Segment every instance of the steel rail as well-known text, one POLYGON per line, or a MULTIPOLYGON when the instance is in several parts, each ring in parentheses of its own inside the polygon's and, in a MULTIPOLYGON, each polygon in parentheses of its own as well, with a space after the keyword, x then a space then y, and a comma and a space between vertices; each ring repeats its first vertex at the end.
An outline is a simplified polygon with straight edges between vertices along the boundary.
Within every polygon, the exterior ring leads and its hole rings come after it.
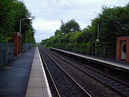
MULTIPOLYGON (((100 82, 111 88, 123 96, 127 97, 126 96, 128 97, 128 95, 121 92, 115 88, 114 89, 113 84, 111 87, 111 85, 106 83, 98 78, 90 74, 85 72, 79 68, 73 65, 69 62, 67 61, 63 58, 62 58, 56 54, 52 52, 50 53, 52 53, 57 57, 63 60, 74 67, 87 74, 100 82)), ((113 77, 103 73, 103 72, 98 71, 90 67, 76 61, 69 58, 68 59, 73 61, 81 65, 85 66, 85 67, 94 71, 105 76, 109 77, 111 79, 106 79, 108 80, 113 79, 113 80, 118 82, 124 85, 127 85, 129 88, 129 84, 126 83, 113 77)))
POLYGON ((49 53, 45 53, 47 52, 42 49, 47 56, 49 56, 50 59, 56 64, 57 64, 57 65, 68 77, 72 80, 73 80, 74 83, 83 91, 84 91, 84 92, 88 97, 92 97, 83 87, 70 76, 58 63, 49 55, 47 54, 49 53))
MULTIPOLYGON (((45 66, 48 73, 53 84, 57 93, 57 96, 60 97, 61 97, 61 96, 58 90, 54 80, 52 77, 52 76, 48 68, 43 56, 41 55, 42 60, 44 65, 45 66)), ((42 50, 41 47, 38 46, 40 50, 42 50)), ((41 51, 40 54, 42 54, 41 51)))

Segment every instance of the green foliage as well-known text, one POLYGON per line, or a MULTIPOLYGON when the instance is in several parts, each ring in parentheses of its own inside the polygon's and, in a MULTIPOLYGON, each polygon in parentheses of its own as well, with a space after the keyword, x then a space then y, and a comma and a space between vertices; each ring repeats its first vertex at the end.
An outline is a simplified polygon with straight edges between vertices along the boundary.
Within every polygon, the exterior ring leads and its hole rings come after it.
POLYGON ((89 54, 95 55, 96 54, 100 56, 104 56, 101 54, 104 54, 104 48, 113 48, 113 50, 115 49, 116 45, 116 41, 117 37, 124 36, 129 36, 129 4, 125 5, 127 6, 121 7, 115 7, 115 6, 112 8, 105 6, 102 7, 102 13, 100 14, 98 14, 98 16, 92 20, 92 22, 91 26, 88 26, 81 31, 80 30, 79 25, 74 19, 67 22, 66 24, 62 22, 60 29, 61 30, 56 30, 55 35, 55 37, 44 40, 42 40, 41 44, 43 45, 55 47, 68 50, 89 54), (99 41, 97 41, 95 40, 99 39, 99 41), (48 42, 51 42, 51 44, 49 43, 48 45, 48 42), (98 31, 98 27, 99 29, 99 34, 98 31), (73 29, 73 32, 70 30, 73 29), (54 39, 54 45, 53 42, 52 42, 54 39), (61 33, 66 33, 64 34, 61 33))
MULTIPOLYGON (((20 19, 25 18, 27 18, 31 16, 30 12, 29 12, 24 3, 25 2, 19 1, 15 1, 15 24, 14 29, 15 27, 15 32, 19 32, 19 29, 20 19)), ((26 19, 27 20, 22 21, 22 27, 21 25, 22 29, 21 27, 21 33, 25 33, 29 28, 31 24, 30 20, 26 19)))
POLYGON ((129 27, 129 17, 128 19, 129 14, 129 10, 125 7, 119 7, 109 8, 105 6, 103 6, 102 9, 102 14, 99 14, 99 16, 93 20, 92 24, 93 30, 95 37, 97 37, 97 33, 94 32, 97 32, 97 24, 99 24, 99 30, 100 28, 99 37, 100 42, 103 42, 104 44, 105 46, 105 44, 113 47, 116 46, 116 38, 122 36, 127 36, 129 35, 128 31, 129 27))
POLYGON ((56 30, 55 32, 55 36, 60 36, 62 34, 60 30, 56 30))
POLYGON ((31 30, 30 28, 27 32, 27 37, 26 42, 29 43, 33 43, 34 46, 36 42, 35 41, 33 29, 31 30))
POLYGON ((68 34, 70 32, 72 31, 70 30, 75 31, 80 31, 80 27, 78 23, 73 19, 69 21, 65 24, 65 22, 64 24, 62 20, 61 23, 62 23, 60 29, 62 33, 68 34))
MULTIPOLYGON (((5 37, 13 36, 15 32, 19 32, 20 19, 25 18, 27 18, 31 16, 30 12, 29 12, 24 3, 24 2, 16 0, 1 0, 0 3, 0 42, 4 42, 5 41, 5 37)), ((22 34, 22 43, 27 43, 25 42, 30 43, 28 42, 35 44, 35 42, 34 35, 35 31, 32 26, 32 22, 29 20, 27 19, 23 21, 22 22, 21 30, 22 34)))
POLYGON ((14 1, 12 0, 1 0, 0 3, 0 33, 3 33, 8 35, 12 35, 14 32, 14 23, 15 25, 14 18, 15 18, 14 13, 15 13, 14 10, 14 1))

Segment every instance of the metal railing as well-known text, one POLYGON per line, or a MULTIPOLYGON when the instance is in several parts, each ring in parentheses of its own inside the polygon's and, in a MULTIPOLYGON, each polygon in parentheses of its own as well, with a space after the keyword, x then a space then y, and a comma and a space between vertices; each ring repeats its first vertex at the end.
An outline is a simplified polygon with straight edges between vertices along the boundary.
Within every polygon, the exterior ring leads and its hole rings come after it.
MULTIPOLYGON (((4 43, 0 42, 0 67, 4 66, 5 65, 10 62, 10 61, 14 59, 14 43, 4 43)), ((25 43, 23 43, 21 50, 22 48, 22 52, 26 52, 28 50, 33 47, 33 44, 25 43)))
POLYGON ((84 46, 86 47, 83 46, 77 46, 63 45, 56 45, 53 47, 66 50, 74 52, 81 53, 88 55, 91 55, 95 56, 108 58, 112 59, 116 59, 116 48, 104 47, 92 47, 91 48, 89 47, 84 46))
POLYGON ((4 66, 6 64, 12 60, 14 59, 14 43, 0 43, 0 67, 4 66))
POLYGON ((33 47, 33 44, 25 43, 23 43, 22 46, 22 52, 26 52, 28 50, 33 47))

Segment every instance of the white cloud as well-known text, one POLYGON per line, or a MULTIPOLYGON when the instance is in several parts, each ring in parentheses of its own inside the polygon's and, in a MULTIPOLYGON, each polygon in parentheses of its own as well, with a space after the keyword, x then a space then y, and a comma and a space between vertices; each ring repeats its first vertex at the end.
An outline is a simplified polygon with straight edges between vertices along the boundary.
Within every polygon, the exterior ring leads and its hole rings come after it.
POLYGON ((46 1, 44 1, 40 3, 39 6, 47 7, 48 6, 48 2, 46 1))
POLYGON ((71 6, 70 2, 69 2, 66 0, 62 0, 59 2, 59 6, 62 7, 62 6, 69 7, 71 6))
POLYGON ((36 36, 35 34, 36 41, 41 41, 41 40, 49 37, 53 35, 54 35, 55 30, 60 28, 60 24, 61 24, 60 20, 62 20, 65 22, 67 22, 69 20, 74 19, 78 22, 82 29, 88 25, 89 25, 90 20, 95 18, 97 15, 97 14, 101 12, 101 6, 106 5, 112 7, 115 5, 116 6, 123 6, 127 4, 128 2, 128 0, 23 0, 25 3, 27 7, 32 14, 32 15, 36 15, 36 19, 33 22, 34 29, 36 30, 36 36))
POLYGON ((42 39, 49 38, 49 37, 54 35, 54 31, 56 31, 56 29, 60 27, 60 21, 47 21, 39 18, 33 21, 33 26, 36 30, 36 33, 35 38, 37 42, 41 42, 42 39))
POLYGON ((44 30, 44 29, 49 31, 54 30, 57 26, 59 29, 60 21, 48 21, 41 19, 36 19, 35 21, 34 19, 33 25, 36 29, 40 29, 44 30))

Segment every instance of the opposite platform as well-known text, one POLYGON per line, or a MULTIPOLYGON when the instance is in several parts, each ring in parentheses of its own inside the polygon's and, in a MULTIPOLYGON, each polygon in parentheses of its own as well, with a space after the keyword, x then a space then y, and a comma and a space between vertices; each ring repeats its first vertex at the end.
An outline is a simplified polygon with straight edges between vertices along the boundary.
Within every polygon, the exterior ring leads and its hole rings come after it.
POLYGON ((116 68, 116 69, 125 71, 129 72, 129 63, 119 61, 115 60, 105 59, 107 58, 102 58, 91 56, 86 55, 72 52, 68 51, 55 48, 50 48, 53 50, 61 52, 75 56, 85 59, 96 62, 97 63, 105 64, 106 66, 116 68))
POLYGON ((26 97, 52 97, 51 94, 50 90, 46 76, 45 71, 43 67, 43 66, 40 56, 39 52, 37 47, 36 47, 33 61, 32 65, 31 72, 30 76, 27 90, 26 97))

